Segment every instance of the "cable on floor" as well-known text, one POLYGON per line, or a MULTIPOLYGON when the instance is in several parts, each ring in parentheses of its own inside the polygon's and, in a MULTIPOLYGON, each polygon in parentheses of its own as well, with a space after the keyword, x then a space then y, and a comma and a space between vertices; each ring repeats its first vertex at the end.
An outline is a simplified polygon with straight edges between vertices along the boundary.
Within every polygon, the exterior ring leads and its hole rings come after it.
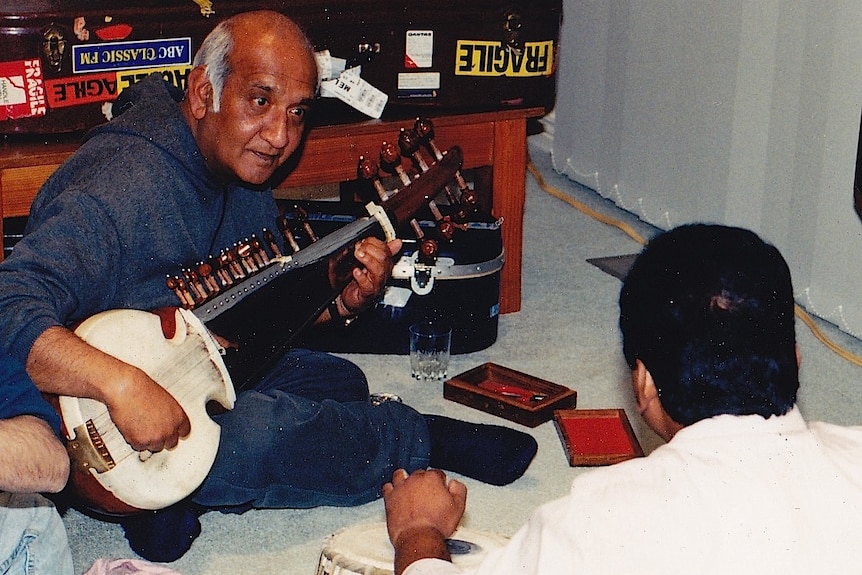
MULTIPOLYGON (((645 245, 647 240, 626 223, 601 213, 593 209, 562 191, 546 183, 541 173, 528 156, 527 165, 528 171, 534 178, 541 189, 550 195, 565 202, 585 214, 601 222, 619 229, 635 241, 641 245, 645 245)), ((840 357, 853 364, 862 367, 862 358, 843 348, 829 338, 816 324, 813 318, 798 304, 794 304, 795 315, 807 326, 817 340, 840 357)))

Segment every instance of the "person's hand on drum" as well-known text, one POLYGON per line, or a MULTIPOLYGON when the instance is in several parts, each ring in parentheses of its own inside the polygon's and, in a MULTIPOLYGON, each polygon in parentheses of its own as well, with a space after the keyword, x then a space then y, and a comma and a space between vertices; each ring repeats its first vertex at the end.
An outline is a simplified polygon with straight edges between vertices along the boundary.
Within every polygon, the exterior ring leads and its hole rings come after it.
POLYGON ((383 485, 383 491, 389 537, 395 549, 395 574, 401 573, 410 563, 423 558, 451 559, 445 541, 456 530, 466 508, 467 487, 455 478, 447 482, 445 474, 438 470, 418 470, 408 475, 402 468, 393 473, 392 482, 383 485))

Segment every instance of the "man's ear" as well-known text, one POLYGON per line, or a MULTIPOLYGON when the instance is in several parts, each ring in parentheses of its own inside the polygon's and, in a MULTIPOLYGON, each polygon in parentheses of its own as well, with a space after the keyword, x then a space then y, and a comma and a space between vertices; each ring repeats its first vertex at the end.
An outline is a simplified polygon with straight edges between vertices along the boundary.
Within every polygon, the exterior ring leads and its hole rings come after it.
POLYGON ((636 360, 636 365, 632 373, 632 380, 638 408, 641 416, 648 426, 666 441, 670 441, 673 437, 683 426, 672 419, 665 410, 658 394, 657 387, 651 374, 641 360, 636 360))
POLYGON ((632 372, 632 379, 635 397, 637 401, 639 411, 642 415, 646 410, 652 401, 658 399, 658 393, 653 378, 642 361, 637 358, 635 368, 632 372))
POLYGON ((188 108, 193 117, 198 120, 202 119, 210 108, 212 103, 213 90, 204 66, 196 66, 189 74, 187 78, 187 92, 186 96, 187 100, 188 108))

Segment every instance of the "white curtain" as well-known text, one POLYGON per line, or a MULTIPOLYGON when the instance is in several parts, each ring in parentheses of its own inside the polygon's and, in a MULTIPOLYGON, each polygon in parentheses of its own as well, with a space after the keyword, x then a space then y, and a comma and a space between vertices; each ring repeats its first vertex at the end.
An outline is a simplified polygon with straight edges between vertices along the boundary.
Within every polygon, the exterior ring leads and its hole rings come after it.
POLYGON ((565 0, 552 149, 555 168, 662 229, 697 220, 749 227, 780 248, 792 267, 797 300, 811 312, 858 336, 862 336, 862 221, 853 208, 853 182, 862 108, 862 0, 565 0))

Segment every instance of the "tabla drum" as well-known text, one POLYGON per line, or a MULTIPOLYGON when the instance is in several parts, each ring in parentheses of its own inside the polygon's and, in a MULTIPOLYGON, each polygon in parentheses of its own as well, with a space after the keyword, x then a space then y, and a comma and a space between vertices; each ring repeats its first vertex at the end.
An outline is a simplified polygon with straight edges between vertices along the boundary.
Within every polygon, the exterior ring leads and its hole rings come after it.
MULTIPOLYGON (((358 525, 340 530, 326 539, 319 561, 317 575, 393 575, 394 550, 389 540, 386 524, 382 522, 358 525)), ((447 542, 453 563, 462 567, 470 567, 479 563, 490 550, 502 547, 509 539, 499 534, 463 528, 459 528, 447 542)))

